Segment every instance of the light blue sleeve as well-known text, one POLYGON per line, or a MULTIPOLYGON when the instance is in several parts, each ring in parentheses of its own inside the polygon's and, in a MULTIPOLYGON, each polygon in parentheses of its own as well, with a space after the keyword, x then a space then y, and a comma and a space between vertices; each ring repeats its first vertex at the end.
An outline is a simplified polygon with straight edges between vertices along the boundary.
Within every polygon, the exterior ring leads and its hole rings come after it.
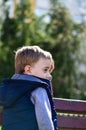
POLYGON ((35 110, 37 122, 38 124, 39 130, 54 130, 54 127, 52 119, 51 108, 49 100, 47 94, 46 90, 43 88, 37 88, 37 89, 33 91, 31 96, 31 100, 35 106, 35 110))

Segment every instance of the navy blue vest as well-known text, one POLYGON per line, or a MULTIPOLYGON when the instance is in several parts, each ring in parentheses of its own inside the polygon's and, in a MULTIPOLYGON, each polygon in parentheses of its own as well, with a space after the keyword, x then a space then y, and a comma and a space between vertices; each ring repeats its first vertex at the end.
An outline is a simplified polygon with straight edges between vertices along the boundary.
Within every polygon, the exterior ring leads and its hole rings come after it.
POLYGON ((40 82, 36 81, 23 80, 13 79, 5 79, 2 84, 2 87, 0 89, 0 102, 2 102, 3 108, 3 125, 2 130, 38 130, 38 127, 35 114, 35 109, 33 104, 30 99, 31 93, 31 92, 39 87, 42 87, 46 89, 50 103, 52 112, 52 118, 54 125, 55 130, 57 130, 57 116, 55 110, 54 104, 53 102, 51 93, 50 84, 49 80, 41 79, 40 82))

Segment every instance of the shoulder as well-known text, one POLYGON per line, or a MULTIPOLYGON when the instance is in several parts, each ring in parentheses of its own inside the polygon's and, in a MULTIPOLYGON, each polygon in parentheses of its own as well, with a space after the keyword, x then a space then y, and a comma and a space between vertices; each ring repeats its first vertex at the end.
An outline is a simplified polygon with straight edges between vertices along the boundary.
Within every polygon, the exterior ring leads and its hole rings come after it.
POLYGON ((34 96, 38 97, 36 96, 40 97, 38 96, 46 97, 47 93, 45 89, 46 88, 40 88, 42 87, 35 89, 32 93, 31 95, 34 96))
POLYGON ((46 90, 43 88, 38 88, 34 90, 31 94, 31 98, 33 101, 31 102, 35 101, 33 102, 40 102, 47 101, 48 100, 48 96, 46 90))

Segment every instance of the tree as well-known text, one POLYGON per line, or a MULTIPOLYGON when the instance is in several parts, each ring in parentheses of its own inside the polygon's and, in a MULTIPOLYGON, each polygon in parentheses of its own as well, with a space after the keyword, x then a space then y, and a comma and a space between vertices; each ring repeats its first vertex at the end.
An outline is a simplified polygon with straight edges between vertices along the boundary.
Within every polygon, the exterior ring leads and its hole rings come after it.
MULTIPOLYGON (((83 33, 82 27, 83 26, 79 25, 73 21, 70 14, 67 9, 56 0, 51 0, 51 7, 49 15, 50 17, 50 22, 47 27, 46 30, 48 35, 49 33, 50 37, 50 41, 47 44, 47 48, 51 51, 54 57, 55 63, 56 68, 53 74, 53 83, 55 92, 55 96, 69 98, 78 98, 77 91, 79 89, 76 80, 77 76, 75 62, 76 64, 76 54, 79 48, 81 40, 82 40, 81 37, 82 31, 83 33), (75 91, 76 89, 76 93, 75 91)), ((45 46, 46 48, 46 45, 45 46)))
MULTIPOLYGON (((38 45, 43 42, 46 36, 44 31, 45 25, 43 21, 42 22, 42 17, 39 18, 32 12, 30 2, 29 4, 28 0, 24 0, 26 1, 20 1, 20 3, 16 5, 14 18, 13 16, 12 19, 9 15, 9 12, 8 7, 6 10, 4 14, 4 20, 2 25, 1 34, 1 41, 0 52, 1 56, 0 61, 0 66, 5 69, 0 69, 1 79, 4 77, 10 77, 14 72, 14 55, 13 53, 18 47, 26 45, 31 45, 36 44, 38 45), (42 24, 43 26, 40 25, 42 24)), ((3 8, 6 8, 5 2, 4 0, 3 8)))
POLYGON ((31 10, 30 6, 31 6, 28 0, 23 1, 21 0, 19 4, 16 5, 15 12, 15 17, 11 18, 9 17, 9 13, 7 9, 5 17, 2 27, 1 34, 0 59, 0 68, 2 65, 2 69, 0 69, 0 74, 3 76, 0 78, 11 76, 14 72, 14 58, 13 51, 15 51, 18 47, 26 45, 38 45, 44 49, 51 52, 55 61, 55 71, 52 73, 53 77, 54 96, 56 97, 73 98, 78 98, 84 97, 85 100, 85 96, 83 96, 83 90, 80 97, 80 94, 76 94, 80 89, 78 85, 78 81, 76 65, 77 53, 80 46, 80 43, 82 39, 82 34, 84 33, 82 24, 78 24, 73 21, 72 17, 68 11, 67 8, 60 4, 59 1, 55 0, 50 0, 51 3, 50 8, 48 15, 50 17, 50 21, 48 23, 42 19, 46 16, 44 15, 39 17, 35 15, 35 13, 31 10))

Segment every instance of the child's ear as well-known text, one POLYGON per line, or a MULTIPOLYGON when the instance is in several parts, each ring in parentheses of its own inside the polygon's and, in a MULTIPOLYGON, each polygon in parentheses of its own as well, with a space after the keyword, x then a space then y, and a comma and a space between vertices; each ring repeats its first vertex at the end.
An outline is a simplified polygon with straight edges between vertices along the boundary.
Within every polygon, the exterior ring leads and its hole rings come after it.
POLYGON ((24 73, 26 74, 30 74, 31 73, 30 70, 31 66, 30 65, 26 65, 24 68, 24 73))

